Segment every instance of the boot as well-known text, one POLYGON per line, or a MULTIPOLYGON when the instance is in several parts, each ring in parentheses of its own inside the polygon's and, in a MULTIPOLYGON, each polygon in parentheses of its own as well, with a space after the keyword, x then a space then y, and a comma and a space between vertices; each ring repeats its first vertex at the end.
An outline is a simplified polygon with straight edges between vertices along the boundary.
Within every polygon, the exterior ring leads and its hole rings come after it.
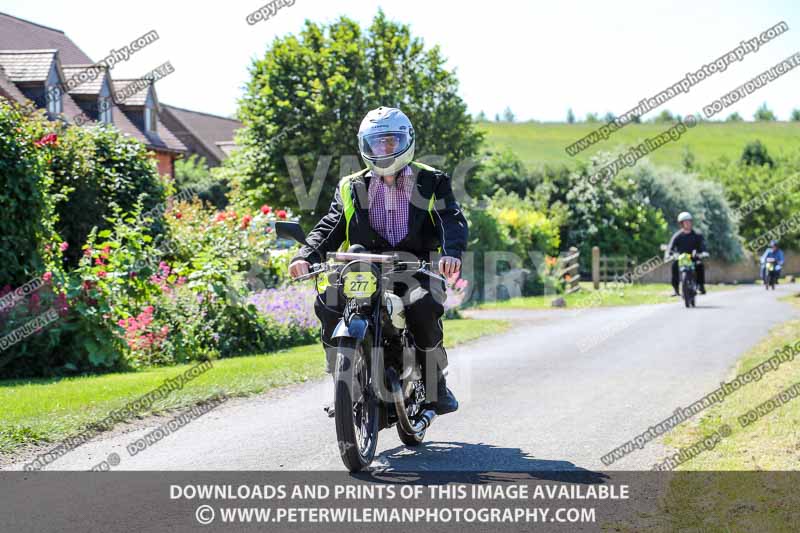
POLYGON ((444 415, 458 410, 459 405, 457 400, 451 390, 447 387, 446 378, 442 371, 438 369, 437 374, 437 395, 435 401, 427 403, 424 407, 432 409, 438 415, 444 415))

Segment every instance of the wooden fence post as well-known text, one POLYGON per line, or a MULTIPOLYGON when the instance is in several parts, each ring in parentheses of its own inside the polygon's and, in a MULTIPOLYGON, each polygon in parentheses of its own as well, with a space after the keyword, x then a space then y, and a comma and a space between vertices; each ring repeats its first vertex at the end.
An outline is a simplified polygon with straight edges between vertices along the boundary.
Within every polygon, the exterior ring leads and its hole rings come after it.
POLYGON ((595 290, 599 290, 600 276, 600 250, 598 246, 594 246, 592 249, 592 276, 593 286, 595 290))

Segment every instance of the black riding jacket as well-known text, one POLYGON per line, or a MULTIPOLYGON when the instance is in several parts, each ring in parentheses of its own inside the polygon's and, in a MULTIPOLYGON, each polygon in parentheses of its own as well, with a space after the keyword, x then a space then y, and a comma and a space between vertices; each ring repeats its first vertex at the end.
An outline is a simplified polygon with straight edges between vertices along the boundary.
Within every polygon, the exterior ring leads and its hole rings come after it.
MULTIPOLYGON (((349 243, 362 245, 371 252, 403 251, 411 253, 422 259, 429 259, 431 252, 438 252, 445 256, 460 258, 466 248, 468 236, 467 222, 453 194, 450 177, 438 170, 412 162, 411 167, 414 173, 415 184, 409 208, 408 234, 403 240, 393 246, 370 226, 367 193, 370 179, 380 179, 369 177, 366 169, 342 179, 351 180, 350 192, 355 209, 349 224, 349 243)), ((340 194, 341 187, 338 187, 328 213, 316 225, 306 238, 308 246, 303 246, 293 260, 302 259, 313 263, 323 261, 327 253, 337 251, 346 239, 345 205, 340 194)))
POLYGON ((688 234, 679 229, 672 237, 668 246, 668 251, 671 253, 687 253, 691 254, 694 250, 699 253, 707 251, 703 235, 693 229, 688 234))

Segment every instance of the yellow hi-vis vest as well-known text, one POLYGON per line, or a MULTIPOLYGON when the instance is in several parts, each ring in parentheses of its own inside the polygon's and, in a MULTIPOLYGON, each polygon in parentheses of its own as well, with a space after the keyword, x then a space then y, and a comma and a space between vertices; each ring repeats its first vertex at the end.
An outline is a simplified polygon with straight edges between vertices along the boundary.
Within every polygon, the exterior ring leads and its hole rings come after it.
MULTIPOLYGON (((365 169, 340 179, 339 190, 343 205, 343 211, 345 218, 345 240, 340 249, 346 250, 350 247, 349 236, 349 232, 350 222, 355 211, 355 207, 352 194, 352 180, 365 174, 369 169, 365 169)), ((432 194, 428 206, 428 212, 432 222, 435 227, 435 220, 433 215, 433 211, 436 199, 434 194, 432 194)), ((436 169, 424 164, 412 161, 410 165, 429 171, 436 171, 436 169)))

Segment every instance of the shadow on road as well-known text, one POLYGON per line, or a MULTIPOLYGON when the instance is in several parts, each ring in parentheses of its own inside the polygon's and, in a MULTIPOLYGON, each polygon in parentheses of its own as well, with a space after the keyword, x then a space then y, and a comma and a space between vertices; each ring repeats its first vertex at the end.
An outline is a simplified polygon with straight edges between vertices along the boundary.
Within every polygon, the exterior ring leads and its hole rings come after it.
POLYGON ((535 479, 575 483, 596 484, 603 483, 609 477, 605 474, 581 468, 568 461, 539 459, 532 457, 518 448, 507 448, 486 444, 441 441, 425 443, 413 449, 403 446, 382 452, 369 471, 352 475, 361 480, 382 483, 445 484, 453 482, 477 484, 505 482, 517 482, 527 479, 535 479), (494 465, 492 469, 478 468, 472 465, 494 465))

